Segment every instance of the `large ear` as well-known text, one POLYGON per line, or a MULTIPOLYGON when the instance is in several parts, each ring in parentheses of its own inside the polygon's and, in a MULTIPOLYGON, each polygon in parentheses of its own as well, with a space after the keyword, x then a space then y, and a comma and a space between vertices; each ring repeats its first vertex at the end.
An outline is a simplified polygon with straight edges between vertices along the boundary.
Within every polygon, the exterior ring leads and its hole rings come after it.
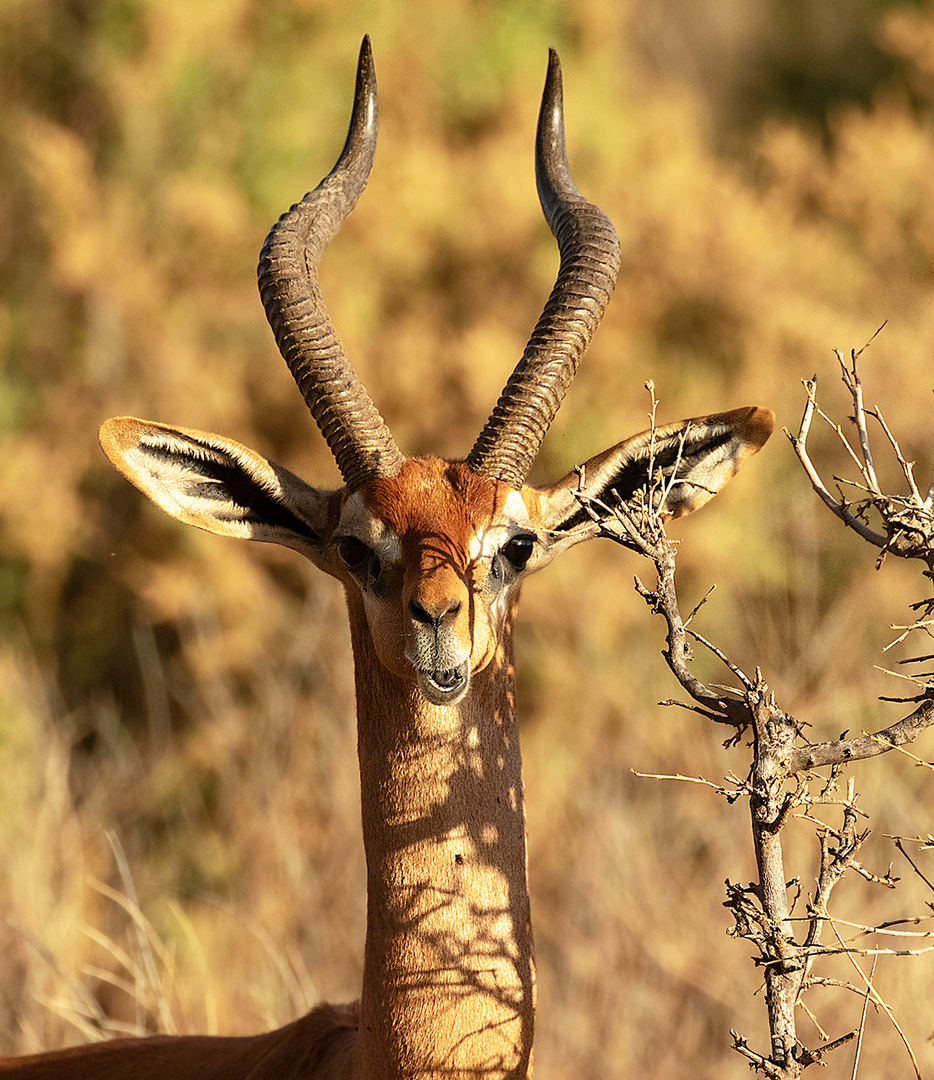
POLYGON ((316 490, 289 472, 234 441, 216 435, 123 417, 105 421, 98 430, 102 449, 117 469, 163 510, 179 520, 220 535, 277 543, 300 551, 318 562, 338 520, 341 492, 316 490))
POLYGON ((542 538, 543 563, 568 546, 596 536, 598 529, 581 502, 594 499, 611 507, 619 499, 626 501, 649 484, 650 474, 661 477, 663 486, 669 489, 661 512, 666 516, 679 517, 702 507, 735 475, 744 459, 759 451, 772 433, 775 415, 768 409, 750 407, 686 420, 637 434, 596 456, 549 488, 535 489, 545 532, 542 538))

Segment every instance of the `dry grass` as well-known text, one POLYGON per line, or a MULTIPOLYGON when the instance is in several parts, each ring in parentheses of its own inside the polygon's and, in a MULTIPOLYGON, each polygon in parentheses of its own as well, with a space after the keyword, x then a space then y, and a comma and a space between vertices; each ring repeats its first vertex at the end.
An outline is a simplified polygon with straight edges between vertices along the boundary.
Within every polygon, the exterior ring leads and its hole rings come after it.
MULTIPOLYGON (((289 1019, 319 996, 349 1000, 359 987, 364 921, 349 643, 339 588, 288 554, 192 534, 161 517, 104 464, 93 434, 103 417, 128 413, 226 433, 322 484, 338 476, 274 347, 255 294, 253 265, 268 224, 330 166, 346 124, 355 52, 363 31, 372 33, 381 87, 381 145, 369 191, 324 264, 324 289, 349 352, 405 451, 465 454, 521 349, 551 283, 556 258, 535 201, 530 146, 548 44, 564 58, 570 147, 578 182, 618 223, 625 261, 619 293, 535 469, 546 479, 647 423, 643 380, 654 377, 666 419, 757 402, 794 428, 804 401, 799 379, 832 369, 832 348, 860 346, 886 317, 890 323, 862 364, 863 379, 927 484, 934 460, 929 418, 934 328, 934 21, 925 7, 888 17, 883 33, 904 81, 877 86, 872 107, 831 111, 826 146, 802 125, 771 118, 729 161, 712 153, 710 114, 692 88, 647 78, 630 46, 634 3, 425 5, 418 18, 373 3, 358 17, 320 0, 191 4, 180 0, 6 1, 0 8, 0 346, 0 853, 0 1050, 19 1052, 78 1040, 61 1002, 133 1027, 250 1032, 289 1019), (93 883, 127 892, 106 835, 119 837, 138 900, 127 909, 93 883), (157 978, 139 987, 141 911, 157 978)), ((752 877, 744 810, 696 788, 636 778, 630 770, 722 776, 745 760, 696 719, 653 705, 674 691, 658 657, 662 636, 629 586, 640 565, 611 545, 586 545, 527 586, 518 643, 540 993, 536 1070, 541 1077, 744 1077, 748 1068, 728 1047, 730 1026, 761 1039, 765 1015, 746 948, 727 939, 722 880, 752 877)), ((894 716, 874 699, 891 688, 871 666, 920 587, 910 568, 874 562, 821 508, 779 437, 718 502, 680 529, 686 607, 716 581, 702 630, 748 667, 759 663, 786 706, 825 735, 876 727, 894 716)), ((840 915, 866 922, 919 911, 932 899, 883 836, 931 833, 932 774, 888 758, 861 766, 857 782, 876 831, 862 861, 907 879, 893 896, 857 882, 840 888, 840 915)), ((882 959, 875 977, 931 1075, 930 959, 882 959)), ((881 1015, 869 1015, 860 1075, 910 1076, 898 1038, 881 1015)), ((860 999, 825 989, 810 1002, 831 1038, 859 1023, 860 999)), ((804 826, 788 862, 807 890, 815 851, 804 826)), ((827 1075, 850 1075, 842 1054, 827 1075)))

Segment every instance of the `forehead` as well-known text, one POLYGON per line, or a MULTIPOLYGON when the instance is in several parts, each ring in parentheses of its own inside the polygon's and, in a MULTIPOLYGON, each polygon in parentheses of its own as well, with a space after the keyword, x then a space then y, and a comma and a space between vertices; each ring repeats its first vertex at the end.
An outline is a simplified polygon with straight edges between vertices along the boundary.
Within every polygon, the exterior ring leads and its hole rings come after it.
POLYGON ((443 555, 461 565, 494 551, 510 535, 519 530, 535 530, 537 489, 525 487, 520 492, 507 484, 473 473, 464 462, 452 462, 437 458, 407 458, 398 476, 369 481, 347 497, 340 514, 339 534, 355 536, 373 548, 387 562, 421 558, 427 544, 434 556, 443 555))
POLYGON ((362 502, 371 514, 393 530, 398 536, 443 535, 456 545, 465 544, 482 529, 501 516, 506 499, 512 489, 500 482, 476 475, 462 462, 450 462, 435 458, 407 459, 397 477, 372 481, 361 489, 362 502))

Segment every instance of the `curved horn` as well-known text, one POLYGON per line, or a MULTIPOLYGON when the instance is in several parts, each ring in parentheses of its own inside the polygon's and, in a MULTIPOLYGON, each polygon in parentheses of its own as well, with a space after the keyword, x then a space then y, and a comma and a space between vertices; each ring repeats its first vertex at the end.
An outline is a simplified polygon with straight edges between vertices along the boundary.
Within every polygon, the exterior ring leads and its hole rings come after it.
POLYGON ((328 243, 333 239, 365 188, 375 153, 378 123, 376 76, 368 35, 363 41, 359 57, 353 109, 346 141, 334 168, 313 191, 280 218, 267 237, 260 255, 257 281, 266 313, 282 354, 336 460, 347 486, 353 489, 372 477, 397 475, 404 458, 346 356, 330 320, 320 292, 317 269, 328 243))
POLYGON ((546 219, 558 243, 561 260, 556 283, 523 354, 466 461, 472 470, 520 488, 603 314, 613 290, 620 265, 619 244, 610 219, 580 195, 570 177, 565 148, 562 79, 558 53, 551 49, 536 138, 536 177, 540 201, 546 219))

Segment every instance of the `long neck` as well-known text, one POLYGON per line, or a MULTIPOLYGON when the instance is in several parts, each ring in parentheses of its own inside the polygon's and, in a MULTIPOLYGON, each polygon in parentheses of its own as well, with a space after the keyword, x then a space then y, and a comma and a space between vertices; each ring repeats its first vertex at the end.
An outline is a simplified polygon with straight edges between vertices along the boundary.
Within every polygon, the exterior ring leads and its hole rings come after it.
POLYGON ((476 676, 468 695, 458 707, 432 707, 417 691, 386 671, 376 659, 357 599, 350 599, 356 676, 363 826, 368 878, 367 938, 355 1076, 370 1078, 482 1077, 486 1080, 527 1077, 530 1067, 534 1004, 534 974, 527 880, 521 758, 515 714, 510 615, 497 658, 476 676))

